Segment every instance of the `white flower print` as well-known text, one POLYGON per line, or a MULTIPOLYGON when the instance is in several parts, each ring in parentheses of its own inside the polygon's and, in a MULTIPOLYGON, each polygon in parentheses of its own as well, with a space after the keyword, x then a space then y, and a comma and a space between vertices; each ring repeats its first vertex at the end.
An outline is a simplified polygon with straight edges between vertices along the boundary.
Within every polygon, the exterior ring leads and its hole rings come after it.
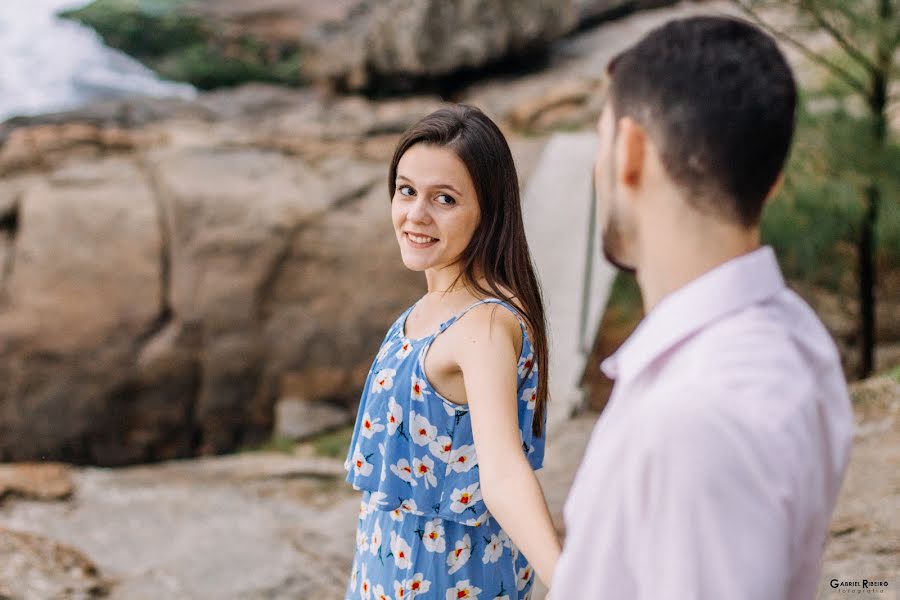
POLYGON ((517 590, 522 591, 533 576, 533 571, 530 565, 520 568, 517 574, 517 590))
POLYGON ((394 598, 397 600, 405 600, 414 596, 410 591, 408 585, 409 579, 401 581, 397 580, 394 581, 394 598))
POLYGON ((418 378, 414 373, 411 377, 411 396, 413 400, 423 401, 425 400, 425 396, 430 394, 431 392, 427 390, 427 384, 425 380, 418 378))
POLYGON ((531 387, 523 390, 520 400, 527 403, 527 408, 530 410, 534 410, 537 396, 537 387, 531 387))
POLYGON ((428 489, 437 485, 436 477, 433 472, 434 462, 430 457, 424 456, 421 460, 417 458, 413 458, 413 471, 416 477, 424 478, 425 488, 428 489))
POLYGON ((405 512, 416 515, 422 515, 424 512, 419 511, 416 503, 413 499, 405 499, 400 503, 399 509, 405 512))
POLYGON ((390 390, 393 386, 393 378, 396 373, 396 369, 384 368, 377 373, 371 387, 372 393, 378 393, 384 390, 390 390))
POLYGON ((410 579, 406 581, 409 589, 413 594, 412 598, 419 594, 423 594, 429 591, 431 583, 430 580, 425 579, 423 573, 417 573, 410 579))
POLYGON ((461 489, 454 489, 451 495, 452 504, 451 505, 451 510, 456 513, 460 514, 464 511, 472 506, 482 499, 478 481, 465 488, 461 489))
POLYGON ((408 569, 411 565, 411 548, 407 542, 402 537, 397 535, 396 531, 391 531, 391 536, 390 549, 397 567, 401 569, 408 569))
POLYGON ((427 446, 437 438, 437 428, 429 423, 426 417, 411 410, 410 413, 410 432, 415 443, 421 446, 427 446))
POLYGON ((387 462, 383 457, 385 456, 385 448, 383 443, 379 443, 378 446, 381 458, 382 456, 380 475, 380 481, 384 482, 386 478, 387 462))
POLYGON ((367 516, 368 512, 368 504, 363 500, 360 501, 359 515, 359 519, 362 520, 367 516))
POLYGON ((394 435, 403 422, 403 413, 402 408, 396 401, 395 397, 391 396, 389 399, 388 409, 386 418, 387 422, 388 435, 394 435))
POLYGON ((365 412, 360 431, 361 435, 366 438, 371 439, 375 433, 384 430, 386 426, 380 424, 381 418, 372 418, 367 411, 365 412))
POLYGON ((409 464, 408 460, 404 458, 399 460, 396 464, 390 466, 390 470, 402 480, 414 487, 417 483, 414 478, 412 468, 409 464))
POLYGON ((398 522, 402 522, 404 519, 404 512, 399 506, 388 513, 391 519, 398 522))
POLYGON ((509 537, 505 531, 501 529, 499 533, 499 537, 506 547, 510 548, 513 561, 517 559, 519 552, 516 546, 509 537))
POLYGON ((363 600, 370 600, 371 590, 371 583, 367 576, 367 567, 365 563, 364 563, 361 570, 361 576, 360 595, 363 600))
POLYGON ((357 546, 361 552, 365 552, 369 547, 368 535, 361 529, 357 531, 357 546))
POLYGON ((412 344, 408 338, 402 337, 400 346, 395 354, 395 358, 402 359, 409 355, 412 349, 412 344))
POLYGON ((376 363, 384 359, 393 344, 393 340, 388 340, 383 344, 379 350, 378 354, 376 356, 376 363))
POLYGON ((485 548, 482 560, 483 564, 496 563, 502 554, 503 550, 503 542, 496 534, 492 534, 485 548))
POLYGON ((467 579, 459 582, 452 588, 447 590, 446 593, 445 600, 458 600, 462 599, 469 600, 478 600, 478 595, 482 590, 474 585, 467 579))
POLYGON ((448 574, 453 574, 465 565, 471 556, 471 539, 469 534, 465 534, 461 540, 457 541, 454 549, 449 552, 447 558, 448 574))
POLYGON ((458 600, 462 599, 469 600, 478 600, 478 595, 482 590, 479 588, 472 585, 468 579, 459 582, 452 588, 447 590, 445 600, 458 600))
POLYGON ((462 445, 452 451, 448 461, 448 466, 447 473, 451 470, 461 473, 467 472, 478 463, 474 444, 470 445, 462 445))
POLYGON ((486 520, 489 514, 487 510, 485 510, 477 517, 468 519, 462 524, 469 526, 478 527, 482 525, 486 520))
POLYGON ((434 519, 426 522, 422 540, 426 550, 432 552, 443 553, 446 548, 446 542, 444 528, 439 518, 434 519))
POLYGON ((449 460, 452 447, 452 439, 448 436, 439 436, 434 440, 429 443, 428 448, 433 455, 446 464, 449 460))
POLYGON ((444 409, 448 416, 455 416, 457 412, 455 408, 450 406, 446 403, 442 401, 442 405, 444 409))
POLYGON ((381 584, 376 584, 373 588, 372 592, 373 596, 373 600, 392 600, 390 596, 386 594, 385 590, 381 584))
POLYGON ((373 469, 373 464, 368 462, 366 457, 357 448, 353 457, 353 465, 355 473, 359 475, 366 476, 370 475, 373 469))
POLYGON ((377 556, 381 547, 382 537, 382 531, 379 523, 376 521, 374 530, 373 531, 370 540, 369 552, 374 556, 377 556))
POLYGON ((531 370, 534 363, 534 359, 533 352, 529 352, 529 354, 520 358, 518 364, 518 373, 520 377, 525 376, 531 370))
POLYGON ((350 585, 350 591, 355 592, 358 578, 358 564, 355 558, 354 560, 351 574, 350 585))

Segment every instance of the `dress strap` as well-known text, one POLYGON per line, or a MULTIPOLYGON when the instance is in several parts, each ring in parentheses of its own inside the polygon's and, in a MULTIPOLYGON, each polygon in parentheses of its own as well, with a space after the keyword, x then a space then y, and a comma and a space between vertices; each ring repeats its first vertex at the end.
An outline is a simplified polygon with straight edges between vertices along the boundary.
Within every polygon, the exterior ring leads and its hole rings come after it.
POLYGON ((489 303, 495 303, 503 305, 511 311, 516 316, 524 335, 526 331, 526 328, 523 319, 520 314, 519 311, 508 303, 498 298, 486 298, 472 304, 443 324, 441 330, 446 329, 451 324, 466 314, 470 310, 482 304, 489 303))

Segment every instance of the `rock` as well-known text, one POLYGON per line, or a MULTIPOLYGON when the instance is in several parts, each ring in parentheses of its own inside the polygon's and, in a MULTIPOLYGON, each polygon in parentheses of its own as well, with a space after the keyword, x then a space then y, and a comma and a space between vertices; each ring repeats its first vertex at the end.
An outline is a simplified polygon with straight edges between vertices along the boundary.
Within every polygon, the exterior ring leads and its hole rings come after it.
MULTIPOLYGON (((346 484, 341 460, 273 452, 249 452, 226 456, 174 461, 145 466, 110 469, 85 468, 72 470, 78 492, 77 501, 48 503, 20 499, 0 505, 0 528, 28 531, 28 541, 50 539, 77 547, 106 578, 114 578, 115 585, 108 585, 109 600, 207 600, 337 598, 349 575, 360 496, 346 484)), ((0 594, 22 599, 21 587, 30 581, 58 581, 41 575, 46 571, 59 578, 58 561, 41 546, 42 555, 22 541, 7 549, 4 533, 0 529, 0 594), (25 564, 32 570, 29 580, 25 568, 13 568, 25 564)), ((36 600, 92 597, 78 595, 79 563, 72 561, 70 596, 61 587, 24 597, 36 600)))
POLYGON ((602 22, 625 13, 643 9, 654 8, 675 4, 678 0, 575 0, 576 8, 580 27, 592 27, 602 22))
POLYGON ((129 151, 150 146, 161 141, 160 136, 144 131, 133 131, 111 126, 99 126, 82 122, 73 122, 55 125, 38 125, 27 127, 21 127, 9 130, 0 149, 0 177, 13 174, 20 174, 24 171, 53 168, 73 159, 95 159, 105 154, 129 151))
POLYGON ((0 527, 0 597, 19 600, 45 600, 51 598, 82 600, 107 597, 109 584, 101 578, 95 565, 77 550, 71 547, 34 534, 12 530, 0 527))
POLYGON ((106 127, 132 129, 167 119, 187 119, 210 120, 217 116, 202 102, 173 98, 131 97, 129 98, 100 101, 71 110, 37 115, 14 117, 0 124, 0 138, 4 139, 15 129, 40 125, 62 125, 77 123, 106 127))
POLYGON ((59 463, 20 463, 11 465, 0 464, 0 500, 7 495, 13 495, 44 500, 56 500, 68 498, 73 492, 73 484, 67 466, 59 463))
POLYGON ((280 400, 275 406, 275 435, 293 440, 302 440, 323 432, 352 422, 355 415, 349 411, 336 406, 332 403, 321 401, 312 401, 301 398, 294 398, 288 397, 280 400))
MULTIPOLYGON (((42 176, 30 175, 0 182, 0 198, 13 198, 3 206, 16 207, 16 231, 0 231, 7 271, 0 300, 0 460, 48 459, 115 465, 229 451, 271 436, 276 398, 283 397, 285 377, 306 378, 318 369, 334 369, 341 384, 302 398, 350 406, 358 397, 370 359, 390 322, 414 299, 422 275, 407 271, 398 257, 382 166, 331 153, 320 155, 317 169, 287 154, 253 147, 196 145, 203 139, 188 136, 126 159, 126 155, 85 163, 61 150, 65 165, 42 176), (360 295, 361 286, 390 281, 389 294, 360 295), (359 248, 366 248, 367 260, 359 261, 359 248)), ((368 127, 394 132, 412 118, 395 105, 373 109, 358 102, 347 108, 375 115, 368 127)), ((351 147, 360 143, 359 133, 334 121, 322 135, 345 138, 351 147)))
POLYGON ((517 129, 527 131, 550 131, 565 128, 571 128, 593 124, 599 115, 605 98, 599 80, 591 81, 578 79, 561 82, 550 87, 537 97, 529 97, 512 107, 508 118, 511 125, 517 129))
POLYGON ((569 32, 576 23, 575 0, 564 0, 550 4, 533 0, 466 0, 448 3, 437 0, 390 0, 383 2, 361 4, 345 22, 320 30, 319 35, 310 39, 312 47, 304 63, 304 70, 313 79, 339 89, 352 90, 374 89, 383 90, 402 89, 419 80, 433 80, 466 70, 478 69, 511 57, 539 54, 545 51, 553 41, 569 32))

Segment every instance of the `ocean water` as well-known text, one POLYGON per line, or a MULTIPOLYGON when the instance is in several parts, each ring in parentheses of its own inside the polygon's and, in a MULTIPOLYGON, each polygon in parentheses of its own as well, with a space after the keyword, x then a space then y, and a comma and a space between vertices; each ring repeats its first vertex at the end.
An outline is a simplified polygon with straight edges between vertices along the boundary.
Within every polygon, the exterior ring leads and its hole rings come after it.
POLYGON ((31 115, 70 109, 92 101, 137 95, 190 98, 196 95, 195 89, 189 85, 165 81, 135 60, 120 52, 106 46, 94 31, 77 23, 55 17, 59 11, 84 5, 87 0, 0 0, 0 112, 0 121, 19 115, 31 115))

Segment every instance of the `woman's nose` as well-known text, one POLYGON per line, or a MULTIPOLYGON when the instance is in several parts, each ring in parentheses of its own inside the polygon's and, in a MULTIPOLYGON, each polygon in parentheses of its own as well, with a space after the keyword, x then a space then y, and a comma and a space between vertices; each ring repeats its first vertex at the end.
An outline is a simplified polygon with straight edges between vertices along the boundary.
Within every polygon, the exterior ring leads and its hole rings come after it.
POLYGON ((417 222, 430 222, 430 216, 428 209, 427 200, 422 196, 418 196, 410 208, 407 217, 409 220, 417 222))

